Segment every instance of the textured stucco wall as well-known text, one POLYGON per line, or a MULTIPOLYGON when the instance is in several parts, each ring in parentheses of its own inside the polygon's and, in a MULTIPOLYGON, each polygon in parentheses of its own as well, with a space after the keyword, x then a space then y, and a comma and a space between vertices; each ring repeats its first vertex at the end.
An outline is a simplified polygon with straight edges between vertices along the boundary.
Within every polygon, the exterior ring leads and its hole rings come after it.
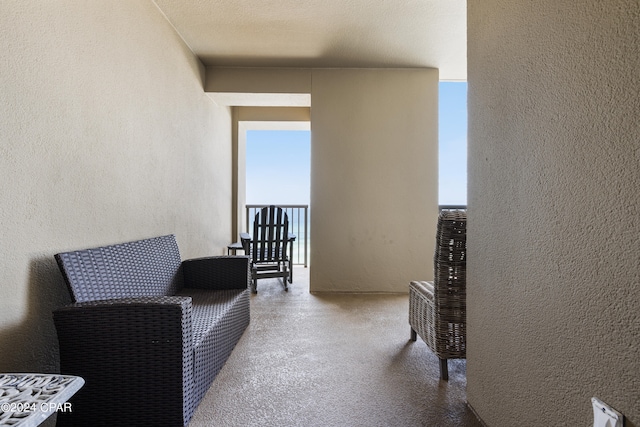
POLYGON ((469 159, 468 364, 468 401, 489 426, 593 425, 590 398, 596 396, 628 416, 627 426, 640 426, 640 72, 640 5, 636 0, 514 2, 498 0, 468 1, 469 159))
POLYGON ((217 107, 203 91, 204 66, 192 54, 150 0, 111 2, 4 0, 0 12, 0 88, 0 222, 2 230, 0 252, 0 371, 55 371, 57 367, 57 344, 50 311, 69 300, 52 255, 57 252, 175 232, 183 257, 222 254, 229 240, 231 215, 231 118, 229 108, 217 107))
POLYGON ((313 69, 311 104, 311 165, 310 286, 312 291, 361 292, 407 292, 408 281, 417 279, 430 280, 433 274, 432 258, 437 214, 437 117, 438 71, 433 69, 313 69))

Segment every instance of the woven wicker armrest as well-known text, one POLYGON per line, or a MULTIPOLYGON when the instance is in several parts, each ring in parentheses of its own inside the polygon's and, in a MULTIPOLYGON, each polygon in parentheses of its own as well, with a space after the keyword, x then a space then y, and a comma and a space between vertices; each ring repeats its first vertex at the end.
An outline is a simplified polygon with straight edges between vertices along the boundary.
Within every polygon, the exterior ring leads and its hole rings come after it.
POLYGON ((129 297, 112 299, 89 301, 71 304, 58 309, 53 313, 70 310, 69 311, 93 307, 114 307, 142 306, 159 305, 163 306, 190 305, 189 298, 184 296, 142 296, 140 297, 129 297))
MULTIPOLYGON (((70 346, 77 347, 79 339, 84 338, 91 340, 98 340, 100 334, 111 335, 124 334, 128 336, 142 335, 134 339, 147 339, 149 332, 156 328, 155 324, 162 324, 157 328, 160 333, 170 326, 178 325, 179 329, 175 333, 186 333, 191 336, 192 298, 187 296, 154 296, 150 297, 133 297, 85 302, 72 304, 58 309, 53 312, 54 322, 58 331, 61 347, 66 343, 68 337, 70 346)), ((123 340, 128 338, 120 336, 117 340, 123 340)))
POLYGON ((250 283, 251 278, 249 257, 245 256, 219 256, 186 260, 182 263, 185 288, 195 288, 217 290, 240 289, 247 289, 250 283))
POLYGON ((189 414, 193 374, 192 327, 192 301, 190 297, 174 296, 159 296, 84 302, 71 305, 54 311, 54 319, 60 346, 60 364, 62 373, 82 376, 85 380, 85 385, 71 400, 74 406, 72 414, 60 414, 57 425, 183 425, 189 414), (102 424, 95 424, 98 419, 102 424))
POLYGON ((421 281, 412 281, 410 284, 410 288, 413 288, 413 290, 419 292, 429 300, 432 301, 434 300, 434 287, 433 282, 421 281))

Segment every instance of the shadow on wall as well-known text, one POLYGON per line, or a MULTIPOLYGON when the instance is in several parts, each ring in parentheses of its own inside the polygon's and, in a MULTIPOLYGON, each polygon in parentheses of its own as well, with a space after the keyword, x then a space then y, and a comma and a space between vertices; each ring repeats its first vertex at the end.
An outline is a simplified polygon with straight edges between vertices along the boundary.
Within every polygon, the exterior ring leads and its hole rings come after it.
POLYGON ((52 315, 53 310, 72 302, 54 258, 50 257, 34 259, 30 264, 28 284, 27 312, 23 322, 19 325, 0 330, 0 372, 51 373, 59 373, 59 355, 57 338, 52 315))

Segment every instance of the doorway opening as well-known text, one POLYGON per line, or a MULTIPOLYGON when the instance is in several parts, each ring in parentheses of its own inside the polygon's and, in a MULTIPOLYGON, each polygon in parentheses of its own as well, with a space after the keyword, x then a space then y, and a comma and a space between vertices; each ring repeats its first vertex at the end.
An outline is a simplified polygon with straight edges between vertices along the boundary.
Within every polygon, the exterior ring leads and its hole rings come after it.
POLYGON ((296 238, 292 245, 292 255, 293 263, 308 266, 309 261, 310 187, 310 169, 311 135, 310 130, 247 130, 246 135, 246 185, 245 189, 246 199, 245 225, 247 232, 251 234, 252 220, 257 210, 265 206, 274 205, 282 207, 288 215, 290 233, 295 234, 296 238))

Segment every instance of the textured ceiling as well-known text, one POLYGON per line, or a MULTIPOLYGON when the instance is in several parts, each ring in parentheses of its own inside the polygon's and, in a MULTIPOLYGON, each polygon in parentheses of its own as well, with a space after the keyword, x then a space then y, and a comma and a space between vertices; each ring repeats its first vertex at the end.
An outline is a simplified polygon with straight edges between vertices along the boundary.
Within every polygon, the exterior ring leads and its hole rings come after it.
POLYGON ((206 65, 217 66, 298 67, 431 67, 440 69, 440 80, 466 80, 466 0, 190 0, 154 0, 157 5, 192 50, 206 65))

